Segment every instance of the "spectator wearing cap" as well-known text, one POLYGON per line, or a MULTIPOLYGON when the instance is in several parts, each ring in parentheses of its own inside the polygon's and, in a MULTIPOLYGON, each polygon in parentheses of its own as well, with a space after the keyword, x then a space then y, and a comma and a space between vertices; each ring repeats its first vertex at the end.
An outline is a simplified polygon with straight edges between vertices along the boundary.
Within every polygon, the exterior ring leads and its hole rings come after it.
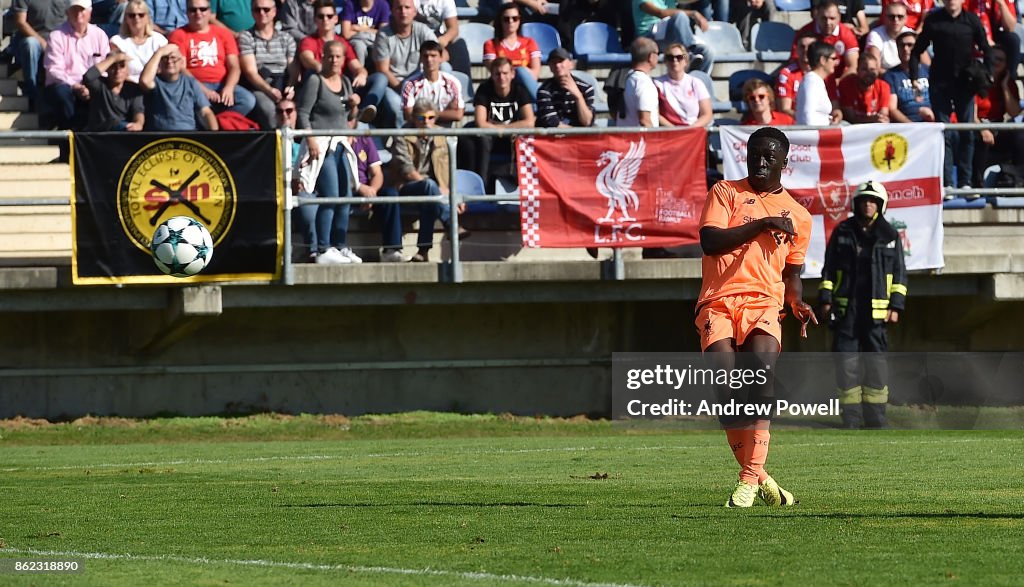
POLYGON ((900 34, 896 40, 900 58, 900 64, 890 69, 883 75, 883 79, 890 87, 892 92, 890 97, 889 114, 891 122, 901 123, 916 122, 935 122, 935 116, 930 103, 928 76, 928 66, 924 64, 919 65, 918 77, 915 81, 909 77, 909 58, 917 39, 917 34, 911 30, 900 34))
POLYGON ((406 122, 411 122, 410 118, 415 103, 421 99, 426 99, 436 106, 437 125, 449 127, 454 123, 462 120, 465 113, 465 104, 462 97, 462 83, 453 75, 441 70, 443 59, 443 48, 438 41, 424 41, 420 48, 421 71, 412 75, 403 83, 401 96, 403 116, 406 122))
POLYGON ((44 60, 44 67, 47 76, 45 98, 51 109, 58 129, 80 128, 85 123, 90 95, 88 88, 82 83, 85 72, 109 54, 109 39, 102 29, 90 23, 91 13, 91 0, 72 0, 66 11, 67 18, 64 24, 50 33, 44 60))
POLYGON ((667 73, 654 79, 654 83, 658 91, 659 115, 660 126, 689 126, 706 127, 711 121, 713 115, 710 94, 702 81, 687 73, 690 57, 686 48, 680 43, 673 43, 665 50, 665 60, 667 73))
POLYGON ((537 107, 536 126, 541 127, 588 127, 594 124, 594 103, 595 89, 588 83, 572 75, 575 63, 571 55, 565 48, 557 47, 549 53, 547 64, 551 71, 552 77, 540 84, 537 93, 537 107))
POLYGON ((867 37, 865 53, 874 55, 880 60, 883 70, 888 70, 900 64, 898 47, 896 39, 902 32, 910 32, 914 30, 905 25, 908 13, 906 5, 901 2, 894 2, 884 8, 882 18, 882 24, 871 30, 867 37))

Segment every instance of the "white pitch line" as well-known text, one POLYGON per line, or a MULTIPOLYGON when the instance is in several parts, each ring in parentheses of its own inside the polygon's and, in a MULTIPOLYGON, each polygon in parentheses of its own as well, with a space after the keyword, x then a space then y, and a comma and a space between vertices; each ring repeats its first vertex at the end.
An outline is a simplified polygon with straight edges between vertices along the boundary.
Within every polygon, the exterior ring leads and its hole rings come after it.
POLYGON ((45 551, 29 549, 6 548, 0 552, 66 559, 80 559, 169 562, 199 565, 225 565, 333 572, 444 577, 480 581, 495 581, 528 583, 561 587, 643 587, 642 585, 604 582, 597 583, 578 580, 481 572, 464 572, 428 568, 414 569, 379 566, 345 565, 335 565, 258 560, 214 559, 203 557, 188 557, 169 555, 144 555, 64 551, 45 551))
MULTIPOLYGON (((405 452, 329 455, 293 455, 253 457, 234 459, 186 459, 162 461, 82 464, 59 466, 10 467, 0 468, 0 472, 51 471, 115 468, 158 467, 190 465, 213 465, 284 461, 324 461, 357 458, 392 458, 430 456, 439 453, 416 451, 405 452)), ((613 446, 601 447, 597 446, 524 449, 493 449, 445 450, 443 455, 489 455, 596 451, 600 450, 621 451, 639 450, 644 451, 711 449, 717 450, 722 447, 716 445, 696 445, 613 446)), ((918 440, 914 441, 900 440, 857 440, 858 444, 900 445, 919 444, 946 444, 997 441, 1001 442, 1006 439, 983 438, 979 439, 967 439, 947 440, 918 440)), ((820 442, 816 443, 781 443, 786 447, 811 447, 848 446, 847 442, 820 442)))

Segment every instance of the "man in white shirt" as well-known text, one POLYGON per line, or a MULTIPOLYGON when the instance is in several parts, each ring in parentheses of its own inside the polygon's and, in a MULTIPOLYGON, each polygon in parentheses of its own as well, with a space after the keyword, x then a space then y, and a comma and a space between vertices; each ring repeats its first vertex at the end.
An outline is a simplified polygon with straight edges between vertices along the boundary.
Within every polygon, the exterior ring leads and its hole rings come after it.
POLYGON ((833 78, 839 59, 834 46, 824 41, 815 41, 807 50, 808 60, 813 68, 805 74, 797 95, 796 124, 801 125, 826 126, 839 124, 842 119, 842 112, 833 98, 834 90, 830 93, 826 85, 826 79, 833 78))
POLYGON ((413 108, 417 100, 425 98, 437 106, 438 125, 448 127, 462 119, 465 113, 465 106, 462 96, 462 86, 458 78, 441 70, 443 49, 438 41, 426 41, 420 46, 421 71, 409 77, 402 85, 402 108, 405 120, 410 123, 413 108))
POLYGON ((903 32, 912 32, 911 28, 906 25, 908 10, 907 5, 899 1, 887 5, 881 18, 882 24, 869 32, 866 42, 866 52, 873 55, 880 60, 882 69, 887 70, 901 64, 896 39, 903 32))
POLYGON ((617 120, 616 126, 625 127, 659 127, 659 113, 658 92, 650 74, 657 67, 659 56, 658 47, 654 40, 644 37, 639 37, 630 45, 631 61, 631 71, 626 81, 624 95, 625 117, 617 120))

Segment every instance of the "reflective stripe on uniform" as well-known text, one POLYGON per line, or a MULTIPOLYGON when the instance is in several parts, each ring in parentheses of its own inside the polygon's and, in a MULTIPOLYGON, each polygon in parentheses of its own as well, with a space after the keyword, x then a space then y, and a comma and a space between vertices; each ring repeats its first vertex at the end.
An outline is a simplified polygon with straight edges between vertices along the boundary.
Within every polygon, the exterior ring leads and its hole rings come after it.
POLYGON ((889 391, 887 386, 880 389, 872 388, 867 386, 863 386, 862 390, 862 400, 864 403, 879 404, 884 404, 888 402, 888 397, 889 391))
POLYGON ((862 386, 857 386, 847 390, 838 390, 838 399, 840 405, 859 404, 862 402, 862 386))

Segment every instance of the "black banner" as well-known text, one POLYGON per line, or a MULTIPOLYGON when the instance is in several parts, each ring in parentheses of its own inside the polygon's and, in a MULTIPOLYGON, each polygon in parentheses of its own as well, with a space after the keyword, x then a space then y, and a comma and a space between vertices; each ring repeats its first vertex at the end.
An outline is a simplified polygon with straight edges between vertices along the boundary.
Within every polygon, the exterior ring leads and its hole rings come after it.
POLYGON ((74 198, 72 208, 73 240, 72 272, 74 284, 160 284, 238 280, 273 280, 280 276, 283 240, 280 143, 276 133, 244 132, 216 132, 187 134, 114 132, 73 134, 71 166, 74 198), (183 280, 165 275, 155 266, 148 246, 159 223, 175 216, 191 216, 206 226, 213 237, 214 253, 211 262, 200 274, 183 280))

